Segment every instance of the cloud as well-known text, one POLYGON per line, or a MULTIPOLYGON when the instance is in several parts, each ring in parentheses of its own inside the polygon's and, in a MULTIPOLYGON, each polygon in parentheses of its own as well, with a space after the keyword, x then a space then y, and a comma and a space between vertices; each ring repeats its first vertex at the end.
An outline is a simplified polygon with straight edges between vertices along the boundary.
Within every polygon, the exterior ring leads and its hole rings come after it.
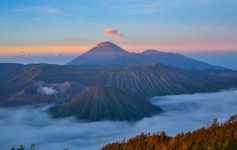
POLYGON ((194 94, 188 95, 189 94, 180 95, 157 97, 152 98, 151 101, 154 105, 160 106, 165 112, 161 114, 135 122, 120 122, 118 121, 114 122, 110 121, 90 122, 77 121, 73 118, 52 119, 46 110, 51 106, 35 107, 0 108, 0 131, 1 135, 0 137, 1 149, 11 149, 13 145, 16 146, 22 144, 29 145, 35 142, 37 150, 52 149, 59 150, 67 147, 71 150, 85 149, 86 150, 99 150, 104 145, 111 142, 121 141, 125 138, 126 140, 143 132, 147 133, 150 132, 166 131, 168 135, 172 136, 183 131, 191 131, 204 126, 207 126, 209 122, 216 118, 220 121, 226 120, 232 115, 237 113, 237 90, 231 90, 229 91, 224 91, 217 93, 194 94))
POLYGON ((110 35, 114 37, 114 40, 120 40, 124 37, 123 36, 122 34, 118 34, 118 30, 114 29, 105 29, 104 32, 105 34, 110 35))

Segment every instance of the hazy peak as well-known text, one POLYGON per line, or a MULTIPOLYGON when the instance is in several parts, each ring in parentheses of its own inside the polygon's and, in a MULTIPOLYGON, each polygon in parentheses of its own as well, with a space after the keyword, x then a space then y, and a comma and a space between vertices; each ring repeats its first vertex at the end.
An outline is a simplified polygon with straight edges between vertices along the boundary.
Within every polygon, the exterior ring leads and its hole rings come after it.
POLYGON ((89 52, 128 52, 115 44, 109 41, 104 41, 106 42, 102 42, 98 44, 88 51, 89 52))
POLYGON ((146 50, 142 53, 149 54, 153 54, 160 53, 160 51, 153 49, 148 49, 146 50))
POLYGON ((108 41, 103 41, 105 42, 101 42, 99 43, 94 47, 99 46, 112 45, 118 46, 112 42, 108 41))

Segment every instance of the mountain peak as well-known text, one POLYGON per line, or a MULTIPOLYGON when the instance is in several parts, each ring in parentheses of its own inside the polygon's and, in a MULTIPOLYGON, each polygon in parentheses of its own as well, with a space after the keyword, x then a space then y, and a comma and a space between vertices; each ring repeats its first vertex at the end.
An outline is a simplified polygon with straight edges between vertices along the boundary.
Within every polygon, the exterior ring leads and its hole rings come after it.
POLYGON ((117 45, 109 41, 106 41, 98 43, 95 47, 98 46, 107 46, 105 45, 109 46, 107 45, 113 45, 117 46, 117 45))
POLYGON ((102 42, 98 44, 88 51, 89 52, 124 52, 122 53, 126 52, 126 53, 128 52, 115 44, 109 41, 104 41, 106 42, 102 42))
POLYGON ((87 65, 91 64, 102 65, 127 65, 127 66, 143 64, 160 63, 170 66, 185 69, 199 69, 197 70, 204 69, 223 69, 223 68, 210 65, 204 62, 199 61, 189 58, 177 53, 167 52, 162 52, 157 50, 151 49, 149 49, 141 53, 131 53, 125 50, 120 47, 109 41, 105 41, 98 44, 85 53, 84 53, 71 61, 66 65, 87 65))
POLYGON ((147 102, 146 102, 139 98, 130 95, 124 91, 116 87, 108 87, 95 86, 91 87, 86 87, 81 93, 69 102, 65 104, 60 106, 56 106, 49 109, 53 117, 58 118, 73 116, 81 120, 97 121, 106 120, 138 120, 143 118, 152 116, 152 115, 161 113, 163 111, 158 107, 154 106, 147 102))
POLYGON ((143 54, 155 54, 160 53, 160 51, 153 49, 148 49, 144 51, 143 54))

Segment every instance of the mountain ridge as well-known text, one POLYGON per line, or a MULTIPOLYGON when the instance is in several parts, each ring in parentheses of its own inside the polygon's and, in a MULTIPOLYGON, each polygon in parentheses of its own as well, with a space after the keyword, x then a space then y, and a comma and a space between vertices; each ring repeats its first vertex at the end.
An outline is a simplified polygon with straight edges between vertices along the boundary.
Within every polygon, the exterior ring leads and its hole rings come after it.
MULTIPOLYGON (((118 67, 114 66, 110 67, 96 66, 74 66, 60 65, 38 64, 21 66, 22 68, 2 77, 0 84, 1 87, 0 92, 0 105, 5 106, 26 105, 33 104, 30 98, 39 99, 45 97, 43 96, 31 94, 36 92, 35 87, 40 87, 41 85, 48 88, 57 86, 55 84, 59 86, 65 83, 69 82, 71 86, 71 91, 67 91, 71 96, 63 100, 57 101, 56 97, 60 95, 67 97, 61 93, 56 93, 55 96, 51 95, 47 95, 45 101, 34 101, 40 103, 44 102, 48 103, 52 103, 56 102, 56 104, 69 101, 72 97, 76 95, 76 91, 80 92, 84 87, 91 86, 107 86, 118 87, 124 91, 128 91, 133 95, 140 96, 144 98, 148 98, 154 96, 158 96, 199 92, 211 92, 232 87, 236 87, 236 82, 237 72, 229 70, 183 70, 158 63, 156 64, 147 64, 135 66, 118 67), (29 98, 25 97, 28 95, 29 98)), ((16 66, 13 63, 13 68, 16 66)), ((12 70, 10 66, 7 67, 12 70)))
POLYGON ((166 65, 183 69, 196 69, 200 70, 205 69, 216 69, 220 70, 225 69, 225 68, 217 66, 213 66, 204 62, 199 61, 185 56, 178 53, 165 52, 157 51, 159 50, 149 49, 144 51, 140 53, 128 52, 127 50, 123 49, 120 47, 111 42, 107 41, 106 42, 102 42, 98 44, 86 52, 69 62, 65 65, 120 65, 127 66, 140 65, 148 63, 162 63, 166 65))
MULTIPOLYGON (((147 64, 135 66, 117 67, 89 66, 79 66, 57 65, 42 64, 26 65, 7 75, 2 78, 0 84, 0 107, 8 107, 29 105, 48 104, 56 105, 55 109, 67 111, 70 116, 75 116, 76 114, 71 108, 70 102, 74 100, 80 103, 84 101, 83 99, 92 96, 86 108, 99 111, 102 106, 105 110, 121 101, 121 99, 125 100, 135 112, 139 111, 131 105, 137 106, 137 103, 139 103, 139 108, 143 105, 149 107, 149 103, 146 100, 154 96, 160 96, 178 94, 189 94, 197 92, 213 92, 233 87, 237 87, 237 71, 225 70, 186 70, 168 66, 163 64, 158 63, 156 64, 147 64), (103 87, 103 92, 95 92, 93 90, 89 90, 82 96, 78 97, 82 92, 89 87, 97 87, 95 86, 103 87), (106 96, 100 98, 101 93, 106 96), (70 106, 69 109, 65 109, 65 106, 70 106), (143 100, 142 102, 137 102, 136 100, 143 100), (108 101, 110 98, 112 101, 108 101), (98 95, 99 99, 96 98, 98 95)), ((95 115, 97 111, 91 112, 87 116, 83 110, 80 119, 96 120, 113 119, 111 111, 97 116, 95 115), (94 114, 92 118, 90 116, 94 114)), ((132 120, 137 119, 143 115, 135 116, 138 114, 130 114, 130 118, 123 113, 125 118, 119 118, 117 113, 115 119, 126 120, 126 117, 132 120)), ((128 111, 128 106, 120 104, 121 112, 129 112, 128 111)), ((153 114, 147 113, 145 110, 139 109, 142 112, 149 116, 153 114)), ((65 116, 54 111, 57 114, 62 117, 65 116)), ((79 107, 75 107, 76 110, 80 111, 79 107)))

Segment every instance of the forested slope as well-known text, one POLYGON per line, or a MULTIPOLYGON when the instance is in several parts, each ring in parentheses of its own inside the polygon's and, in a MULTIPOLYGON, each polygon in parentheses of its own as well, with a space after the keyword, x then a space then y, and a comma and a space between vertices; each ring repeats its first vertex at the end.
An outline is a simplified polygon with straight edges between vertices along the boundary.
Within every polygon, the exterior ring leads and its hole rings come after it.
POLYGON ((143 133, 131 139, 126 142, 120 142, 109 144, 102 148, 102 150, 237 150, 237 115, 229 117, 229 120, 221 124, 217 122, 217 119, 214 119, 212 123, 209 127, 205 128, 204 127, 192 132, 184 133, 178 133, 175 137, 171 137, 167 136, 165 132, 150 134, 151 133, 145 134, 143 133))

